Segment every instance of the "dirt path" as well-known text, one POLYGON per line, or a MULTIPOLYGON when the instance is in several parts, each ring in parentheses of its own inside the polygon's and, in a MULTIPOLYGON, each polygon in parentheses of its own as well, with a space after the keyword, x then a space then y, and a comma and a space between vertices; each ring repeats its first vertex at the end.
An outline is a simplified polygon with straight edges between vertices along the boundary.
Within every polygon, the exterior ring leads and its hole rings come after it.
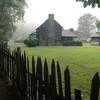
POLYGON ((0 70, 0 100, 21 100, 17 94, 17 93, 14 88, 10 85, 8 83, 7 78, 6 80, 4 75, 0 70))

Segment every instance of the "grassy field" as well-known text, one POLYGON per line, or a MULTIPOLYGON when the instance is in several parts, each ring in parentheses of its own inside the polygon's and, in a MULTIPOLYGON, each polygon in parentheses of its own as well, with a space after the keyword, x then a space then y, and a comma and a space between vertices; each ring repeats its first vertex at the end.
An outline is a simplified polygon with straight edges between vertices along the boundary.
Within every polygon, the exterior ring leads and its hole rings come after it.
POLYGON ((30 60, 31 60, 31 56, 34 55, 36 59, 37 56, 41 56, 41 57, 43 61, 46 57, 49 64, 49 67, 51 62, 51 61, 54 57, 55 61, 59 61, 59 62, 61 66, 62 74, 62 79, 63 77, 64 70, 66 66, 67 65, 68 65, 70 70, 71 78, 71 87, 73 92, 74 88, 78 88, 78 89, 82 90, 82 93, 84 100, 89 100, 90 85, 91 81, 92 78, 95 73, 98 72, 100 73, 100 47, 98 46, 90 46, 86 45, 88 46, 78 47, 39 47, 31 48, 23 47, 22 50, 25 50, 27 55, 28 55, 30 60))

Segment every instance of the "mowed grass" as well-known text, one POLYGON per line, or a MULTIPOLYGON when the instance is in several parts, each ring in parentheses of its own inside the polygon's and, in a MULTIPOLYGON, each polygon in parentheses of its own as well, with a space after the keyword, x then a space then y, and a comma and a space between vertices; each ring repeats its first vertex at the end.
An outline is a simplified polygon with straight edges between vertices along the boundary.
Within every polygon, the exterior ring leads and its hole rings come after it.
MULTIPOLYGON (((82 94, 84 99, 82 100, 89 100, 90 88, 91 80, 96 72, 99 72, 100 74, 100 47, 98 46, 85 46, 81 47, 39 47, 29 48, 25 47, 21 49, 24 50, 25 50, 30 60, 31 63, 31 58, 33 54, 36 59, 39 55, 42 59, 43 62, 46 57, 49 65, 50 66, 52 58, 53 60, 54 58, 56 63, 56 61, 60 61, 59 62, 61 66, 62 73, 62 77, 63 79, 64 73, 64 71, 67 65, 69 67, 71 76, 71 85, 72 93, 73 95, 74 88, 78 88, 78 89, 82 90, 82 94)), ((63 80, 64 83, 64 79, 61 80, 63 80)), ((31 70, 31 67, 30 68, 31 70)))

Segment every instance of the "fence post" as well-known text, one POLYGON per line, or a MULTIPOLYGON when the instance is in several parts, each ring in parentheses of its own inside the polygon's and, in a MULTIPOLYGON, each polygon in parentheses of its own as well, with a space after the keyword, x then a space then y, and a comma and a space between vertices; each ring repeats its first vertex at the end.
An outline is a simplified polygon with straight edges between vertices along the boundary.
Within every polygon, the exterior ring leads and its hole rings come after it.
MULTIPOLYGON (((20 89, 20 77, 21 71, 20 73, 20 68, 21 64, 20 66, 21 60, 21 49, 19 48, 17 48, 16 55, 16 84, 18 89, 20 89)), ((11 67, 10 66, 10 68, 11 68, 11 67)))
MULTIPOLYGON (((15 58, 11 58, 12 60, 12 77, 13 87, 15 87, 15 63, 13 59, 15 58)), ((14 50, 12 53, 12 57, 14 57, 14 50)))
POLYGON ((22 54, 21 63, 21 82, 22 80, 21 85, 21 89, 22 99, 25 100, 26 96, 27 87, 27 83, 26 72, 27 74, 26 69, 26 59, 25 52, 23 56, 22 54))
POLYGON ((77 89, 74 90, 75 96, 75 100, 82 100, 81 93, 81 91, 77 89))
POLYGON ((45 100, 50 100, 50 95, 49 84, 50 86, 49 81, 49 76, 48 67, 47 60, 45 58, 44 67, 44 77, 45 87, 44 85, 45 91, 45 100))
POLYGON ((27 74, 27 93, 28 95, 27 96, 28 100, 30 100, 30 80, 29 67, 29 60, 27 56, 27 67, 26 65, 27 70, 26 68, 27 74))
POLYGON ((38 91, 38 100, 43 100, 42 85, 42 64, 41 59, 42 58, 38 57, 37 62, 37 79, 38 91))
POLYGON ((32 89, 31 94, 31 100, 36 100, 36 91, 37 87, 36 82, 35 71, 36 67, 35 69, 35 63, 34 56, 32 56, 32 73, 31 86, 32 89))
POLYGON ((94 76, 92 80, 91 88, 90 99, 91 100, 98 100, 99 94, 100 82, 99 76, 98 73, 98 71, 94 76))
POLYGON ((56 82, 56 76, 55 63, 54 59, 52 60, 51 69, 50 81, 50 85, 51 91, 50 90, 51 94, 51 98, 52 100, 56 100, 57 99, 57 95, 56 82))
POLYGON ((27 65, 26 54, 24 50, 24 54, 23 58, 24 56, 23 61, 23 73, 24 77, 23 75, 24 79, 23 78, 24 82, 23 84, 25 85, 23 85, 24 91, 24 97, 25 95, 24 100, 26 98, 27 88, 27 72, 26 67, 27 65))
POLYGON ((4 47, 2 45, 2 62, 1 60, 2 64, 2 70, 5 71, 4 66, 4 47))
POLYGON ((58 100, 59 99, 60 100, 64 97, 63 96, 62 83, 61 72, 59 62, 57 60, 57 70, 58 82, 59 94, 58 100))
POLYGON ((65 69, 64 75, 65 81, 65 99, 67 100, 71 100, 71 93, 70 80, 70 73, 68 67, 65 69))

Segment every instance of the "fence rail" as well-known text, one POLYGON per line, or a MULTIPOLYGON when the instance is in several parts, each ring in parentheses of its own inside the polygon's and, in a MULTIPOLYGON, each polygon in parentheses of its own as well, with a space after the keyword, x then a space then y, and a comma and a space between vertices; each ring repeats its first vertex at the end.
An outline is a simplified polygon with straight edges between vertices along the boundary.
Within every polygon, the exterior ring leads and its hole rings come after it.
MULTIPOLYGON (((49 75, 48 68, 47 60, 45 58, 44 65, 45 66, 42 66, 42 62, 40 57, 37 58, 37 61, 34 60, 34 57, 32 57, 32 73, 29 72, 29 60, 24 51, 24 54, 22 54, 20 48, 18 48, 15 50, 11 52, 7 47, 4 47, 4 45, 0 45, 0 69, 3 70, 8 77, 10 82, 12 82, 13 85, 19 92, 21 94, 22 100, 72 100, 71 94, 70 77, 70 73, 68 68, 67 66, 64 72, 64 91, 63 93, 62 84, 62 83, 61 71, 60 66, 58 61, 56 66, 55 63, 54 59, 52 60, 51 67, 51 72, 49 75)), ((91 83, 90 100, 100 100, 98 99, 99 97, 100 81, 98 73, 98 71, 94 76, 91 83)), ((74 92, 74 100, 82 100, 81 91, 77 89, 75 89, 74 92)))

